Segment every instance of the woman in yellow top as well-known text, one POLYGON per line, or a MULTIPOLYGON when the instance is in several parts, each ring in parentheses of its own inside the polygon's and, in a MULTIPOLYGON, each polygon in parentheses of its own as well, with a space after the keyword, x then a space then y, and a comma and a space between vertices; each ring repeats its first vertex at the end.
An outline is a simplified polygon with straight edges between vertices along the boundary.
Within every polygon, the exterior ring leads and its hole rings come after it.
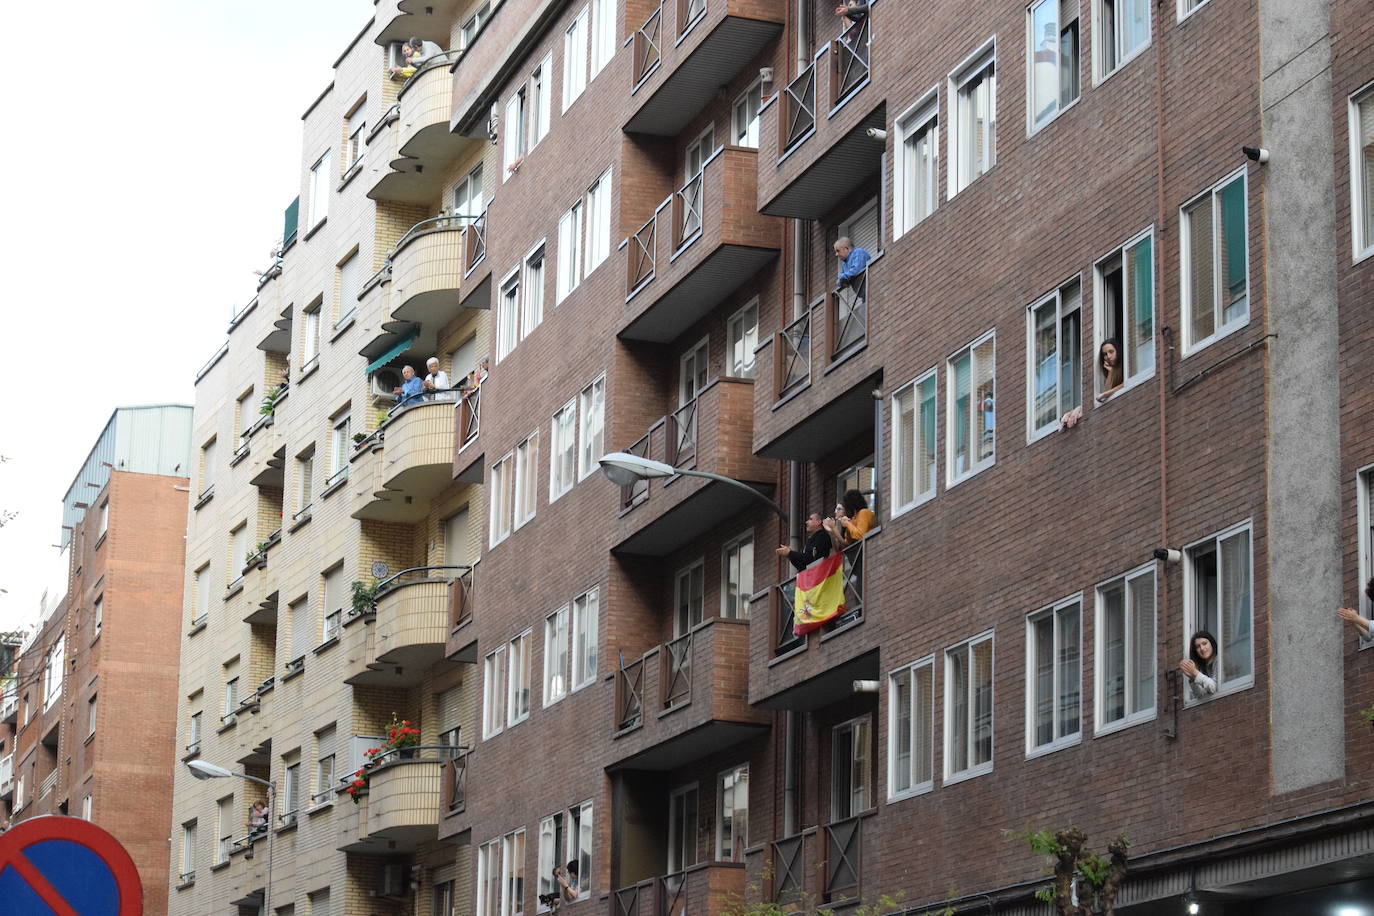
POLYGON ((877 521, 874 513, 869 509, 862 493, 856 489, 849 489, 844 495, 840 504, 835 507, 835 519, 842 532, 846 547, 861 540, 877 521))

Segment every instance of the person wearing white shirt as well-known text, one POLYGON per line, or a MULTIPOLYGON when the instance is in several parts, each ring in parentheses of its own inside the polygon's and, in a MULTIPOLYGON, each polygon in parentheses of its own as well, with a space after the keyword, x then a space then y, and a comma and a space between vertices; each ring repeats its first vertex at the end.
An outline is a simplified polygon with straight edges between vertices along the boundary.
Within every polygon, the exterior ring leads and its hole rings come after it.
POLYGON ((1208 631, 1199 631, 1194 633, 1190 641, 1190 654, 1178 666, 1179 671, 1187 678, 1190 697, 1195 700, 1200 700, 1215 694, 1219 686, 1213 674, 1217 654, 1215 637, 1208 631))
MULTIPOLYGON (((1354 607, 1343 607, 1338 610, 1338 617, 1353 627, 1362 639, 1374 638, 1374 622, 1360 614, 1354 607)), ((1366 584, 1365 595, 1374 603, 1374 577, 1366 584)))
POLYGON ((447 373, 442 370, 437 357, 430 357, 427 361, 428 373, 423 382, 425 391, 439 393, 435 395, 435 400, 453 400, 454 396, 450 393, 451 383, 447 373))

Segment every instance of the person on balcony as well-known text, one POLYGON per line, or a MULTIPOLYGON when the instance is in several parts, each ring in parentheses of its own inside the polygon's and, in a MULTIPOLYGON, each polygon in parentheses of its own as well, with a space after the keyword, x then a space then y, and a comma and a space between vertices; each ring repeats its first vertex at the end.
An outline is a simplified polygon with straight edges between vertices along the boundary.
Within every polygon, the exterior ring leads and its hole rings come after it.
POLYGON ((866 249, 853 246, 850 237, 842 236, 835 241, 834 252, 841 263, 837 283, 836 292, 853 285, 858 302, 863 300, 865 291, 863 288, 862 279, 872 256, 866 249))
MULTIPOLYGON (((1339 618, 1353 627, 1362 639, 1374 638, 1374 622, 1360 614, 1357 609, 1350 607, 1341 607, 1337 612, 1339 618)), ((1374 577, 1366 583, 1365 593, 1371 602, 1374 602, 1374 577)))
POLYGON ((858 23, 867 17, 869 13, 869 3, 862 0, 847 0, 847 2, 839 5, 835 8, 835 15, 847 18, 853 23, 858 23))
POLYGON ((419 37, 412 37, 402 45, 402 54, 405 66, 391 68, 392 79, 403 80, 408 79, 413 76, 424 62, 444 52, 435 42, 421 40, 419 37))
POLYGON ((440 393, 435 395, 435 400, 453 400, 453 395, 448 393, 452 387, 448 375, 440 367, 439 360, 435 357, 430 357, 427 361, 427 367, 428 373, 423 382, 424 391, 440 393))
POLYGON ((266 832, 269 826, 267 808, 264 801, 258 800, 250 808, 247 825, 250 839, 266 832))
POLYGON ((1180 662, 1178 669, 1188 680, 1188 689, 1190 697, 1195 700, 1201 700, 1216 693, 1218 685, 1213 675, 1217 654, 1215 637, 1209 631, 1199 631, 1193 634, 1189 644, 1189 657, 1180 662))
POLYGON ((818 560, 828 556, 832 547, 832 534, 835 524, 832 519, 823 519, 819 512, 813 512, 807 518, 805 524, 807 538, 802 550, 792 550, 786 545, 780 545, 775 552, 780 556, 786 557, 791 564, 799 573, 818 560))
POLYGON ((393 393, 399 397, 398 406, 405 405, 417 401, 422 397, 423 390, 423 382, 417 377, 413 367, 407 365, 402 368, 403 385, 393 389, 393 393))
POLYGON ((840 504, 835 507, 835 523, 843 542, 842 548, 861 541, 876 522, 876 515, 868 508, 866 500, 862 493, 855 488, 846 491, 840 504))

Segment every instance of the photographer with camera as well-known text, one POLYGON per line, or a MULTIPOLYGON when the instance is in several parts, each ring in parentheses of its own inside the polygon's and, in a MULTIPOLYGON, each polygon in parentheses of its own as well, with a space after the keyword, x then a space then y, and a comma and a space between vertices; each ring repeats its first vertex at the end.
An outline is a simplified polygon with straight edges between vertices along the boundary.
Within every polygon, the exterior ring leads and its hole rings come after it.
POLYGON ((572 860, 567 863, 566 867, 555 867, 552 874, 559 889, 551 893, 538 895, 540 903, 552 910, 556 910, 561 903, 577 901, 579 894, 578 860, 572 860))

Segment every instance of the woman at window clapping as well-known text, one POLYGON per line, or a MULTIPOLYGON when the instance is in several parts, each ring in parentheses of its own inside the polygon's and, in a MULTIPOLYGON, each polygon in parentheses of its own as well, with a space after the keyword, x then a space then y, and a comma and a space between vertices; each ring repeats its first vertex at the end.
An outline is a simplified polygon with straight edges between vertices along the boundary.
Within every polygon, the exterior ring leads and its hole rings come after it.
POLYGON ((1190 640, 1189 657, 1180 662, 1178 669, 1188 680, 1188 688, 1191 699, 1199 700, 1216 693, 1218 685, 1214 675, 1214 669, 1217 656, 1216 638, 1208 631, 1196 631, 1190 640))

